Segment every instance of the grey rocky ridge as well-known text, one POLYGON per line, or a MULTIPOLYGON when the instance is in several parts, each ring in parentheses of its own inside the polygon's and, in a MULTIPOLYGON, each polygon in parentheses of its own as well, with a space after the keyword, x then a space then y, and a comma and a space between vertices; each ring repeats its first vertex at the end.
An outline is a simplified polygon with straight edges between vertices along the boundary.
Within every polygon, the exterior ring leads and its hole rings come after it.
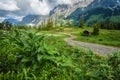
MULTIPOLYGON (((78 8, 81 7, 85 7, 89 5, 87 4, 89 4, 94 0, 67 0, 71 2, 69 3, 62 3, 62 2, 59 4, 57 4, 57 0, 38 0, 42 3, 46 3, 54 6, 49 6, 51 9, 50 13, 47 15, 41 15, 31 14, 27 15, 24 17, 23 17, 22 21, 18 22, 17 19, 15 22, 15 18, 14 21, 13 25, 14 24, 18 24, 16 25, 21 24, 34 25, 38 25, 42 23, 40 22, 42 22, 47 19, 48 19, 48 16, 54 18, 55 18, 57 19, 56 14, 58 16, 65 15, 61 18, 64 19, 65 18, 73 12, 78 8), (15 23, 16 21, 18 23, 15 23), (28 19, 29 16, 29 21, 28 19)), ((13 19, 11 18, 9 19, 5 19, 5 21, 10 21, 10 23, 13 19)))
MULTIPOLYGON (((23 20, 19 22, 14 20, 14 22, 18 22, 15 24, 21 24, 36 25, 40 25, 41 23, 42 22, 50 17, 54 19, 54 20, 59 22, 62 21, 72 20, 73 21, 73 25, 78 25, 79 21, 81 17, 84 17, 85 23, 86 24, 88 25, 94 23, 95 21, 99 21, 112 20, 112 18, 116 18, 117 19, 113 21, 119 21, 120 17, 120 0, 67 0, 71 2, 69 3, 62 3, 62 2, 58 4, 57 1, 59 0, 40 0, 38 1, 42 4, 45 3, 53 6, 48 6, 50 7, 50 11, 49 14, 45 15, 41 14, 40 15, 32 14, 27 15, 22 19, 23 20)), ((9 21, 13 21, 13 19, 11 20, 12 19, 8 19, 4 21, 6 21, 8 20, 9 21)), ((0 13, 2 13, 1 11, 0 13)))
POLYGON ((73 25, 78 25, 79 21, 81 17, 84 17, 86 23, 84 23, 88 25, 94 23, 95 21, 98 22, 96 21, 101 21, 112 20, 112 18, 116 18, 117 19, 113 21, 118 22, 119 22, 120 16, 120 0, 71 0, 71 4, 59 4, 57 5, 50 11, 49 16, 53 18, 55 21, 59 23, 64 23, 60 21, 73 20, 73 25), (96 19, 90 19, 93 18, 96 17, 96 19))
POLYGON ((91 2, 88 6, 83 9, 79 7, 71 14, 68 16, 67 15, 67 19, 73 19, 75 25, 77 25, 79 22, 79 20, 82 16, 84 19, 86 24, 88 25, 96 22, 105 21, 110 21, 119 22, 120 16, 120 0, 95 0, 91 2), (114 17, 114 21, 113 19, 114 17))

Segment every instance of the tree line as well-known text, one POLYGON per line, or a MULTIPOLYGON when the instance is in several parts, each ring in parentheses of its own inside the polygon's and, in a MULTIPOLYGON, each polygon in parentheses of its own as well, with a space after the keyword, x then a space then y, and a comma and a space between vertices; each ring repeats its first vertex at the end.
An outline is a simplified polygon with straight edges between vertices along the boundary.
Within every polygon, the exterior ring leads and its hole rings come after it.
MULTIPOLYGON (((102 29, 115 30, 120 30, 120 23, 108 21, 100 21, 102 22, 98 22, 90 25, 88 25, 94 27, 94 25, 95 25, 102 29)), ((83 18, 81 18, 79 22, 79 26, 80 28, 84 28, 85 24, 85 22, 83 18)))
POLYGON ((8 22, 3 22, 1 23, 0 24, 0 29, 6 30, 10 30, 10 29, 12 26, 12 24, 8 22))
POLYGON ((110 22, 111 21, 107 21, 103 22, 97 22, 96 24, 99 28, 103 29, 114 30, 120 30, 120 23, 110 22))

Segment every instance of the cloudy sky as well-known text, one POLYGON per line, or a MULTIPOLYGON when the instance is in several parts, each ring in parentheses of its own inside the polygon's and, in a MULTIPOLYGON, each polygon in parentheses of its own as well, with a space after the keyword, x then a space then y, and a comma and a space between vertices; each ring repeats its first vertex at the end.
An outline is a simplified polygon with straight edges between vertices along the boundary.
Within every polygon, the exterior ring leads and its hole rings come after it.
POLYGON ((6 18, 14 18, 18 20, 21 20, 23 16, 24 17, 26 15, 30 14, 45 15, 49 14, 50 10, 54 8, 56 5, 61 4, 72 4, 71 0, 0 0, 0 21, 1 21, 6 18))

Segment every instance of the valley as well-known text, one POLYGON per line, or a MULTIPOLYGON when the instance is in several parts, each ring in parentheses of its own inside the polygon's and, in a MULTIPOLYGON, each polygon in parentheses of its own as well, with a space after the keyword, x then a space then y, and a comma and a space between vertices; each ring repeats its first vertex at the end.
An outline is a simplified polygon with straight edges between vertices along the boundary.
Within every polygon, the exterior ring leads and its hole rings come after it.
POLYGON ((120 0, 23 0, 25 1, 19 0, 1 0, 0 3, 0 80, 120 80, 120 20, 120 0))

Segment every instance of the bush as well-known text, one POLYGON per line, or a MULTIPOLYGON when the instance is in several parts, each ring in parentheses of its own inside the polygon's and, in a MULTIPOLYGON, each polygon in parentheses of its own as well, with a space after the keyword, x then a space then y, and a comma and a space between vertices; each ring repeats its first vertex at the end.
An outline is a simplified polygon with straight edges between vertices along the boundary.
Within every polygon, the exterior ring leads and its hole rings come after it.
MULTIPOLYGON (((0 75, 2 75, 2 73, 8 76, 11 72, 15 72, 16 73, 21 72, 26 77, 24 78, 29 77, 33 74, 38 76, 42 75, 43 79, 46 77, 47 77, 48 79, 49 75, 51 77, 57 74, 58 75, 59 75, 58 72, 63 70, 60 70, 60 68, 69 67, 73 67, 71 60, 67 57, 63 55, 65 54, 60 54, 57 49, 56 50, 54 46, 47 45, 45 41, 45 35, 37 35, 37 33, 28 32, 23 30, 13 30, 8 33, 10 34, 5 34, 7 35, 3 37, 3 40, 1 40, 0 47, 0 75), (25 71, 25 75, 24 73, 25 71), (58 69, 59 68, 59 71, 58 69), (46 73, 46 76, 45 75, 46 73)), ((16 76, 15 74, 14 78, 16 76)))
POLYGON ((119 80, 120 78, 120 51, 116 52, 115 52, 109 55, 108 60, 109 65, 112 66, 114 72, 113 76, 114 74, 114 79, 118 79, 119 80))
POLYGON ((93 26, 93 30, 92 34, 95 35, 99 35, 99 27, 96 25, 93 26))

